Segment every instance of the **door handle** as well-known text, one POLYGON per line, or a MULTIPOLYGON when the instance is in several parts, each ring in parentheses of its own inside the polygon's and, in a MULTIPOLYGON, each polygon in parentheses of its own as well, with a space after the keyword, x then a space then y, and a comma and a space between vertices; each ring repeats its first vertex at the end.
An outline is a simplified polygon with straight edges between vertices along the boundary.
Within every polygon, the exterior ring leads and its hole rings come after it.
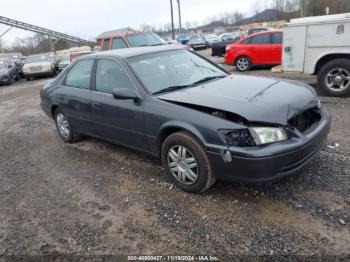
POLYGON ((93 103, 92 105, 92 109, 96 111, 101 111, 101 108, 99 104, 93 103))

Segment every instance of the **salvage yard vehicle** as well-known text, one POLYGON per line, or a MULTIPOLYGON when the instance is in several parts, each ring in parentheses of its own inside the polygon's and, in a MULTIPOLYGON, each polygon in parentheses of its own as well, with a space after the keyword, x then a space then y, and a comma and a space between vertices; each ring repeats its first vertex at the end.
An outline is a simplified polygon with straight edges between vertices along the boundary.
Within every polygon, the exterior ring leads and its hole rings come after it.
POLYGON ((168 44, 161 38, 156 34, 152 32, 142 32, 130 29, 129 27, 125 29, 119 29, 102 33, 97 38, 97 42, 100 47, 100 51, 129 48, 134 47, 150 46, 163 45, 168 44))
POLYGON ((285 26, 283 54, 283 70, 287 72, 300 72, 311 75, 313 74, 318 76, 318 85, 325 95, 336 96, 343 96, 350 95, 350 13, 344 14, 293 19, 285 26))
POLYGON ((46 54, 38 54, 34 55, 28 56, 23 67, 23 72, 26 79, 28 81, 33 77, 51 75, 51 76, 55 76, 56 74, 55 61, 53 58, 46 54))
POLYGON ((226 48, 228 44, 231 44, 236 42, 240 39, 240 35, 238 34, 233 34, 225 33, 227 34, 222 34, 220 37, 221 41, 216 43, 213 43, 212 46, 212 51, 211 55, 214 56, 224 56, 226 52, 226 48))
POLYGON ((215 34, 208 34, 204 35, 204 38, 207 44, 208 45, 206 46, 211 48, 214 43, 217 43, 221 41, 221 39, 215 34))
POLYGON ((245 71, 249 71, 253 66, 270 65, 277 65, 281 64, 282 58, 282 48, 283 30, 272 30, 270 31, 260 32, 249 36, 233 44, 227 45, 225 58, 225 62, 230 65, 235 65, 237 70, 242 72, 245 71))
POLYGON ((206 49, 206 42, 204 38, 203 40, 203 38, 199 36, 194 36, 196 37, 192 37, 186 45, 190 47, 194 49, 192 50, 199 50, 206 49))
POLYGON ((183 46, 168 45, 164 46, 117 50, 89 55, 79 58, 54 80, 46 82, 40 90, 41 106, 44 112, 55 121, 58 133, 65 143, 72 143, 80 139, 82 134, 100 138, 160 157, 165 170, 172 181, 184 191, 196 193, 203 192, 212 186, 216 179, 247 182, 263 182, 277 179, 293 174, 316 156, 327 137, 330 127, 330 115, 321 105, 316 93, 312 88, 304 84, 287 80, 237 75, 231 75, 222 68, 183 46))
POLYGON ((11 60, 7 59, 0 59, 0 84, 12 84, 16 81, 14 80, 19 80, 19 75, 17 71, 16 65, 11 60))
POLYGON ((18 74, 22 74, 23 73, 22 69, 24 64, 23 60, 26 58, 20 53, 2 53, 4 54, 0 54, 0 59, 5 58, 9 59, 10 60, 15 63, 17 70, 18 74))
POLYGON ((58 63, 58 70, 61 71, 67 66, 71 63, 70 55, 69 55, 62 57, 58 63))

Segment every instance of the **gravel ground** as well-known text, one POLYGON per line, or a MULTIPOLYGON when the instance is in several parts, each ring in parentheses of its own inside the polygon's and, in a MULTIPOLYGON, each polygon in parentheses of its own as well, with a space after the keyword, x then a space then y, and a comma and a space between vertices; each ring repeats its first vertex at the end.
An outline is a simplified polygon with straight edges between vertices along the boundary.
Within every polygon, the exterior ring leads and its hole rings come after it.
MULTIPOLYGON (((167 255, 210 255, 219 257, 223 262, 241 258, 253 259, 252 255, 265 255, 280 260, 288 256, 297 256, 302 259, 313 255, 317 261, 322 255, 332 259, 337 255, 350 256, 350 99, 320 98, 332 114, 333 124, 329 139, 318 157, 296 176, 271 184, 260 186, 247 186, 219 181, 208 193, 201 195, 189 195, 175 188, 163 173, 158 161, 137 152, 94 139, 87 138, 73 145, 64 144, 56 132, 53 121, 44 115, 39 107, 39 87, 43 79, 29 82, 19 82, 12 87, 0 86, 0 255, 167 255)), ((268 74, 266 69, 257 73, 268 74)))

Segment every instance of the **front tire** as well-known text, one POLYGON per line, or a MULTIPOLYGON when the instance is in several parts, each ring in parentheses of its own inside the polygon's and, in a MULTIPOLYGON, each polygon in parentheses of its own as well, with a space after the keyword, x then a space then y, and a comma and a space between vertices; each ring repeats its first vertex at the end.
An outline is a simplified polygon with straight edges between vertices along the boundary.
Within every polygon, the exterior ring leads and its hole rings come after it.
POLYGON ((327 95, 340 97, 350 95, 350 59, 334 59, 323 66, 320 71, 318 75, 318 84, 322 92, 327 95))
POLYGON ((58 132, 63 141, 67 143, 72 143, 76 142, 81 139, 81 135, 73 129, 69 123, 67 118, 65 114, 58 108, 57 108, 54 113, 54 119, 56 126, 58 132))
POLYGON ((236 59, 235 65, 237 70, 241 72, 249 71, 251 69, 252 65, 251 59, 249 57, 245 56, 241 56, 236 59))
POLYGON ((215 183, 216 179, 213 175, 211 166, 208 157, 201 144, 197 140, 196 138, 189 134, 184 132, 177 132, 167 137, 162 145, 161 152, 162 164, 167 174, 176 186, 189 193, 201 193, 207 190, 215 183))

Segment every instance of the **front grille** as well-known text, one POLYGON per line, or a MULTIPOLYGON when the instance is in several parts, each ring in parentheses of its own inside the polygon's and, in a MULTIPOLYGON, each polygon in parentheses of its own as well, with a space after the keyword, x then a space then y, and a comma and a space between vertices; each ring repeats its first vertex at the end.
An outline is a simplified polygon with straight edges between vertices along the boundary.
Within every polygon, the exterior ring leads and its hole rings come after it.
POLYGON ((289 126, 296 128, 296 129, 302 133, 306 132, 307 131, 313 126, 321 120, 321 116, 320 109, 318 108, 311 108, 298 115, 295 116, 288 121, 289 126))
POLYGON ((42 66, 33 66, 29 68, 31 69, 29 70, 36 71, 42 70, 42 66))

